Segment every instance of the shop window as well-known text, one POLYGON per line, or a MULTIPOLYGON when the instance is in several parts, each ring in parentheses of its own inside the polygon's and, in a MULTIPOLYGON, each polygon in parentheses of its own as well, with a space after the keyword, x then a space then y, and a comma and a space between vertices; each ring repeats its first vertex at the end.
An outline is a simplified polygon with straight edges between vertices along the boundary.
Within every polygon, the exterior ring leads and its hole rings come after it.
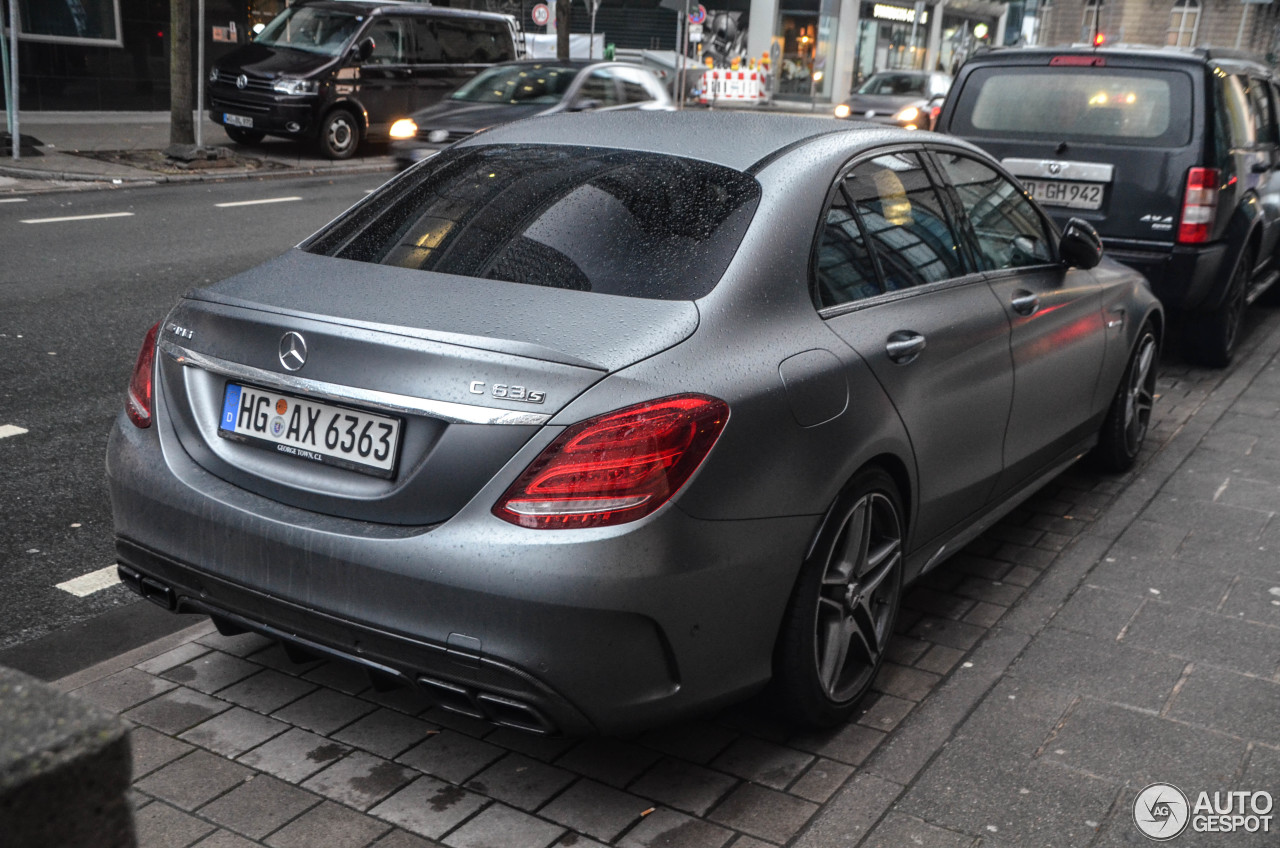
POLYGON ((1176 0, 1172 10, 1167 39, 1168 45, 1181 46, 1192 46, 1196 39, 1200 14, 1200 0, 1176 0))

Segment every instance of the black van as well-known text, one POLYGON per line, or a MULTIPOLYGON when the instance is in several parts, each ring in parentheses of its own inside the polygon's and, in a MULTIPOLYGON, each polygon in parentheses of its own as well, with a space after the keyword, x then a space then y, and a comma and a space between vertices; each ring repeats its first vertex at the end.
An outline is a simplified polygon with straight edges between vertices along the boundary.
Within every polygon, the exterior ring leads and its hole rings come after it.
POLYGON ((1277 132, 1278 91, 1266 66, 1234 50, 1122 46, 1099 49, 1077 46, 997 49, 978 54, 962 67, 939 117, 938 128, 978 144, 996 156, 1061 225, 1072 216, 1088 219, 1103 237, 1108 255, 1143 271, 1166 307, 1184 317, 1183 338, 1190 356, 1204 364, 1226 366, 1236 348, 1244 309, 1280 277, 1275 254, 1280 228, 1280 136, 1277 132))
POLYGON ((433 7, 390 0, 303 0, 282 11, 253 41, 221 58, 209 74, 209 116, 236 142, 254 144, 267 135, 318 139, 324 153, 335 160, 351 157, 363 139, 385 140, 392 122, 436 102, 479 71, 495 63, 517 59, 519 39, 514 19, 505 15, 433 7))

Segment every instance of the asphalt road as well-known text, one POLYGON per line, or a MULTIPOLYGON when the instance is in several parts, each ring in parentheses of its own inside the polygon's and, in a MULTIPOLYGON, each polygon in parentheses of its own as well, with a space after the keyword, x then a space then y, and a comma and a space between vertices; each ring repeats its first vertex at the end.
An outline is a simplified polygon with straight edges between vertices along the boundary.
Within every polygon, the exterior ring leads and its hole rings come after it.
POLYGON ((149 635, 146 627, 136 634, 138 621, 156 630, 195 622, 161 613, 116 584, 79 596, 57 585, 114 566, 110 508, 103 472, 106 437, 119 409, 143 335, 184 292, 248 268, 288 249, 387 179, 386 173, 345 177, 196 184, 0 198, 0 511, 0 661, 54 677, 149 635), (107 626, 74 625, 106 615, 107 626))

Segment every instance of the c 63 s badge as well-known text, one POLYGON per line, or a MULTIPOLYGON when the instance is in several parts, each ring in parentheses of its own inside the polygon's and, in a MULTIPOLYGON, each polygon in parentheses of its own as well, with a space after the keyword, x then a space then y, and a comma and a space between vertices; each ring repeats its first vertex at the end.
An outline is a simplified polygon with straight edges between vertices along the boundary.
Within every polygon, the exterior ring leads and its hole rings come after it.
POLYGON ((545 391, 529 389, 523 386, 497 383, 491 384, 476 380, 469 383, 469 392, 478 395, 487 395, 498 398, 536 404, 542 404, 545 399, 545 391))

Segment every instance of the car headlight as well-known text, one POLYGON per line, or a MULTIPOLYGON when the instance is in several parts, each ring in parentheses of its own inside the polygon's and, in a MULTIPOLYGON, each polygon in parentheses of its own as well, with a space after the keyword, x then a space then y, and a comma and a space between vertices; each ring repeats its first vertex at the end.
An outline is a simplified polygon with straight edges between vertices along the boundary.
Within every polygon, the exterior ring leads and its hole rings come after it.
POLYGON ((410 139, 415 137, 418 129, 416 123, 411 119, 406 118, 397 120, 393 123, 389 131, 390 137, 394 139, 410 139))
POLYGON ((275 92, 290 95, 316 94, 318 90, 318 82, 313 80, 291 79, 279 79, 274 82, 272 87, 275 92))
POLYGON ((834 113, 835 117, 841 119, 848 118, 851 113, 850 108, 848 104, 840 104, 835 108, 834 113))
POLYGON ((914 106, 907 106, 894 115, 895 121, 910 122, 914 122, 920 117, 920 110, 914 106))

